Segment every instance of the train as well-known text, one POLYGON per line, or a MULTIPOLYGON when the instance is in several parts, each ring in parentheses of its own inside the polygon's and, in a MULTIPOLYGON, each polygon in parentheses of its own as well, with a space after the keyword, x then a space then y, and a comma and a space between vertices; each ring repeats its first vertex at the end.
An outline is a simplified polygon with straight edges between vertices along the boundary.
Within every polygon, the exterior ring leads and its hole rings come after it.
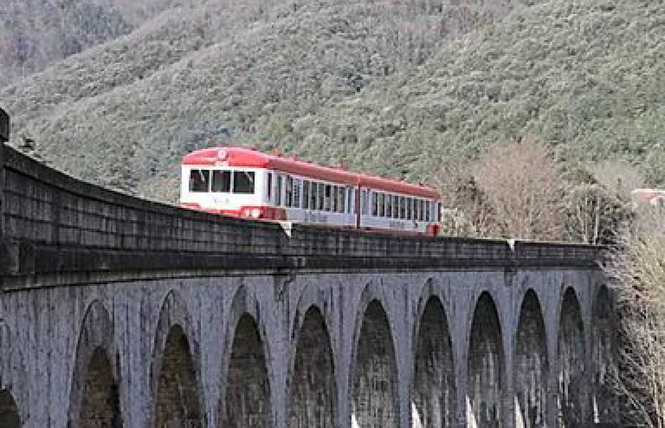
POLYGON ((437 235, 440 227, 442 209, 441 194, 432 188, 391 179, 348 171, 342 168, 328 167, 280 155, 264 153, 253 149, 241 147, 214 147, 194 151, 184 156, 182 162, 180 207, 225 215, 271 221, 280 221, 336 227, 399 232, 432 235, 437 235))

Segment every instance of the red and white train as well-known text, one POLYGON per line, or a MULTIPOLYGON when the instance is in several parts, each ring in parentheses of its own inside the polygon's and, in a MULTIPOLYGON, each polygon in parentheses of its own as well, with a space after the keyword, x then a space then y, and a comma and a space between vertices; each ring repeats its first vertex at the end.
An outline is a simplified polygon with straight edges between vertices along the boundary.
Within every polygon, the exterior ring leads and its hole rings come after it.
POLYGON ((368 229, 382 229, 436 235, 441 221, 441 198, 439 193, 430 188, 389 179, 350 172, 342 169, 326 167, 286 157, 265 154, 251 149, 236 147, 200 149, 185 156, 182 163, 181 206, 213 213, 250 218, 368 229))

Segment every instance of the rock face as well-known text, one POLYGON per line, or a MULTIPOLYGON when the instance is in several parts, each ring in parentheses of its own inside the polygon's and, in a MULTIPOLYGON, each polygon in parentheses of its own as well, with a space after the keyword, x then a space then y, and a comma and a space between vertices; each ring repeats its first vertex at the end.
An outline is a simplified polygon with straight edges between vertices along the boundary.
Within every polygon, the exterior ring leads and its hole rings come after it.
POLYGON ((593 423, 612 424, 617 419, 604 375, 612 363, 613 341, 611 297, 597 263, 601 249, 592 246, 383 235, 260 222, 209 215, 136 199, 77 181, 5 147, 2 240, 6 255, 0 274, 0 422, 9 427, 206 427, 428 427, 453 426, 492 427, 587 426, 593 423))

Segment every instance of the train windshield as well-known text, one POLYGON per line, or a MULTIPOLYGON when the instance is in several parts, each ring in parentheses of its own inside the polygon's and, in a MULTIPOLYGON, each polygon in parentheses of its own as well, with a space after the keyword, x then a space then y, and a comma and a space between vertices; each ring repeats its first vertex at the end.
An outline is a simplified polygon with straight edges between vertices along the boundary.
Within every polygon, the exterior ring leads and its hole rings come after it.
POLYGON ((209 192, 210 170, 200 170, 196 169, 192 170, 190 174, 189 187, 190 192, 209 192))
POLYGON ((190 173, 189 184, 189 188, 190 192, 215 192, 245 194, 253 194, 255 191, 255 172, 251 171, 208 170, 206 169, 192 169, 190 173))
POLYGON ((231 172, 222 170, 214 170, 213 172, 212 183, 211 188, 212 192, 230 192, 231 188, 231 172))
POLYGON ((250 194, 254 193, 255 183, 254 184, 255 173, 250 171, 234 171, 233 178, 233 193, 250 194))

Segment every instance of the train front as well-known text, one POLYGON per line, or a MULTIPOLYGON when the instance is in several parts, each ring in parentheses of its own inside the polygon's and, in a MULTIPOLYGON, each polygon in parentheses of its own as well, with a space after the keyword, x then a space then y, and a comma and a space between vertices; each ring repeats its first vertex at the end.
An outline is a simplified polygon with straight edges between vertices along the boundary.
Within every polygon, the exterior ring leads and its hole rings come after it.
POLYGON ((209 148, 195 151, 185 156, 182 163, 180 202, 181 207, 213 213, 242 217, 262 218, 265 210, 265 190, 262 184, 265 178, 265 171, 261 166, 260 154, 247 149, 221 148, 209 148))

